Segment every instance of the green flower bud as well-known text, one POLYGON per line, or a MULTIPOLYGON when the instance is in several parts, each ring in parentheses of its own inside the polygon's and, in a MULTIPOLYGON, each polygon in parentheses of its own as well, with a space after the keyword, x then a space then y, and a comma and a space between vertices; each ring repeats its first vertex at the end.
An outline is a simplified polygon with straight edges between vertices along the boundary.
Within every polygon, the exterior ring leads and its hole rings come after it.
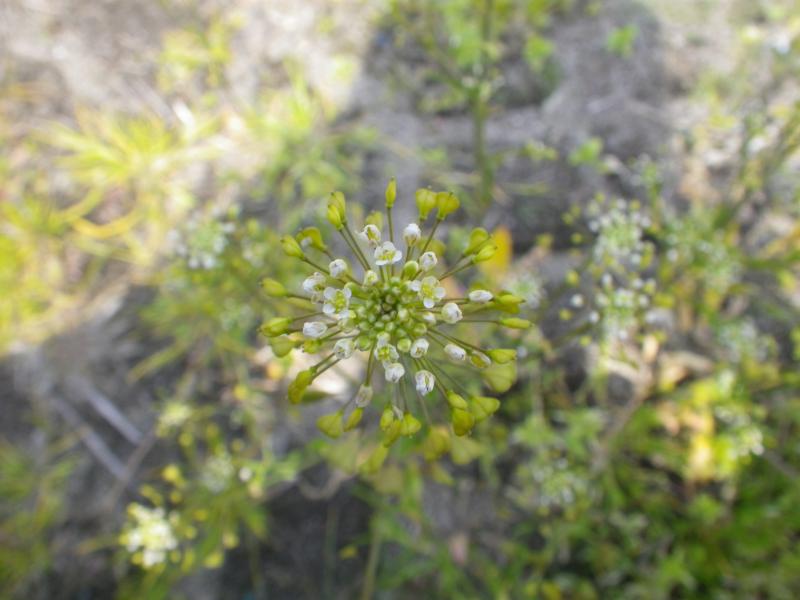
POLYGON ((303 343, 303 351, 309 354, 314 354, 318 353, 321 347, 322 343, 319 339, 306 339, 303 343))
POLYGON ((360 473, 366 475, 376 473, 381 467, 389 452, 388 447, 382 444, 379 444, 363 464, 359 468, 360 473))
POLYGON ((440 192, 436 195, 437 215, 437 219, 441 221, 442 220, 459 208, 460 203, 457 197, 451 192, 440 192))
POLYGON ((403 417, 401 424, 401 428, 400 433, 404 436, 411 436, 418 432, 421 428, 421 422, 415 417, 410 413, 406 412, 403 417))
POLYGON ((523 330, 531 328, 531 323, 529 320, 518 318, 504 318, 499 321, 501 325, 510 328, 523 330))
POLYGON ((273 297, 285 297, 287 294, 287 290, 281 283, 276 280, 268 278, 262 279, 261 286, 262 288, 268 296, 273 297))
POLYGON ((328 204, 327 211, 326 215, 328 220, 337 230, 341 230, 344 226, 344 218, 338 207, 332 204, 328 204))
POLYGON ((422 221, 426 220, 431 210, 435 207, 437 202, 436 193, 428 189, 418 189, 415 195, 416 203, 419 211, 420 225, 422 221))
POLYGON ((270 339, 270 345, 275 355, 280 358, 284 357, 290 353, 295 348, 299 345, 298 341, 293 340, 286 336, 280 336, 270 339))
POLYGON ((389 182, 386 188, 385 192, 386 208, 391 209, 395 203, 397 192, 397 188, 396 179, 392 178, 389 182))
POLYGON ((477 228, 472 230, 469 236, 469 241, 464 251, 464 255, 468 256, 475 253, 486 241, 490 239, 490 235, 484 228, 477 228))
POLYGON ((289 256, 297 258, 304 258, 304 253, 301 247, 295 238, 291 236, 286 235, 281 238, 281 244, 285 253, 289 256))
POLYGON ((518 296, 508 293, 502 293, 493 300, 493 307, 497 310, 511 314, 515 314, 519 312, 519 305, 524 302, 524 299, 518 296))
POLYGON ((451 441, 450 436, 446 429, 442 427, 431 428, 422 446, 425 459, 428 461, 433 461, 438 459, 450 449, 451 445, 451 441))
POLYGON ((447 393, 447 400, 449 405, 455 410, 467 410, 468 406, 466 401, 463 397, 458 394, 451 391, 447 393))
POLYGON ((396 420, 390 424, 384 432, 384 435, 382 443, 386 446, 390 446, 398 439, 401 434, 402 426, 402 421, 396 420))
POLYGON ((490 242, 481 247, 479 251, 473 255, 472 259, 473 263, 477 263, 484 262, 491 259, 496 253, 498 248, 497 245, 492 242, 490 242))
POLYGON ((454 432, 457 436, 463 436, 470 433, 475 423, 475 418, 471 413, 463 409, 453 409, 451 413, 451 421, 454 432))
POLYGON ((379 424, 381 430, 386 432, 391 425, 396 419, 393 408, 390 406, 386 406, 382 413, 379 424))
POLYGON ((362 351, 366 351, 370 349, 372 345, 372 341, 369 336, 363 335, 357 337, 355 342, 358 349, 362 351))
POLYGON ((416 323, 412 329, 412 333, 416 338, 421 337, 426 334, 428 330, 426 325, 422 323, 416 323))
POLYGON ((480 369, 484 369, 490 366, 492 363, 491 359, 485 354, 482 352, 474 351, 469 354, 470 361, 476 368, 480 369))
POLYGON ((474 417, 476 423, 480 423, 496 412, 500 405, 500 401, 496 398, 480 396, 470 398, 470 412, 474 417))
POLYGON ((492 349, 487 351, 487 353, 493 362, 500 364, 504 364, 515 360, 517 355, 516 350, 510 349, 492 349))
POLYGON ((348 417, 344 425, 344 431, 349 431, 357 426, 360 422, 362 418, 363 414, 363 408, 357 407, 359 408, 354 409, 348 417))
POLYGON ((307 227, 299 232, 295 237, 302 247, 309 245, 316 249, 324 252, 328 248, 323 241, 321 233, 319 229, 315 227, 307 227))
POLYGON ((396 346, 399 351, 405 353, 409 353, 412 343, 409 338, 402 338, 397 342, 396 346))
POLYGON ((285 317, 276 317, 269 320, 259 328, 259 332, 268 337, 275 337, 287 333, 290 328, 292 323, 292 319, 285 317))
POLYGON ((288 397, 291 403, 296 404, 301 402, 306 390, 313 380, 315 373, 312 369, 307 369, 300 372, 292 383, 288 386, 288 397))
POLYGON ((333 414, 321 416, 316 423, 318 429, 330 437, 335 439, 341 436, 343 432, 342 416, 341 411, 333 414))
POLYGON ((420 267, 417 261, 412 260, 405 263, 403 267, 401 275, 403 279, 407 279, 411 280, 419 273, 420 267))

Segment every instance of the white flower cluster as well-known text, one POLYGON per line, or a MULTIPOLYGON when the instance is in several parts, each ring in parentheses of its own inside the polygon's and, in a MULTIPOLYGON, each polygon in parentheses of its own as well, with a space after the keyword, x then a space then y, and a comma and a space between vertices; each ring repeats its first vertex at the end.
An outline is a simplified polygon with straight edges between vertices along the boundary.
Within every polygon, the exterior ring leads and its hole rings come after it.
POLYGON ((647 310, 650 306, 652 297, 655 291, 655 281, 651 279, 645 280, 638 278, 633 279, 630 286, 619 285, 611 274, 605 274, 601 279, 601 286, 594 298, 594 309, 589 314, 590 321, 599 325, 603 338, 610 341, 626 341, 632 333, 642 321, 647 310))
POLYGON ((167 235, 168 242, 177 255, 184 258, 189 268, 209 270, 219 267, 219 258, 224 251, 228 244, 230 234, 235 230, 234 223, 212 220, 201 222, 197 220, 190 220, 182 230, 171 230, 167 235))
POLYGON ((135 555, 143 568, 147 569, 152 568, 162 563, 167 559, 169 552, 175 550, 178 546, 178 542, 173 526, 173 519, 166 514, 163 508, 151 508, 138 504, 132 504, 128 507, 129 523, 121 537, 121 542, 127 551, 135 555))
POLYGON ((628 203, 622 200, 610 202, 601 199, 590 204, 587 210, 589 229, 597 235, 594 247, 594 258, 598 266, 617 271, 644 266, 652 256, 654 246, 644 239, 644 233, 651 225, 651 219, 646 216, 637 202, 628 203))

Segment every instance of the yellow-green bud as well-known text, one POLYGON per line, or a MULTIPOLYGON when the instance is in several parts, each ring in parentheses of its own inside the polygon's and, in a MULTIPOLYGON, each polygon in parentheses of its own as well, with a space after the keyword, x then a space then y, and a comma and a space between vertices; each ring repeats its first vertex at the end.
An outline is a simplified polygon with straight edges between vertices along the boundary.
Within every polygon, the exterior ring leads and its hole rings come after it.
POLYGON ((405 436, 411 436, 418 432, 421 428, 421 422, 415 417, 410 413, 406 412, 403 417, 401 424, 401 428, 400 433, 405 436))
POLYGON ((333 414, 321 416, 316 423, 319 430, 334 439, 340 437, 343 432, 342 416, 341 411, 333 414))
POLYGON ((319 339, 307 339, 303 341, 303 351, 309 354, 314 354, 318 353, 321 347, 322 343, 319 339))
POLYGON ((300 403, 306 390, 313 380, 315 373, 313 369, 307 369, 298 373, 298 374, 293 382, 288 386, 288 397, 291 403, 295 404, 300 403))
POLYGON ((436 205, 437 200, 436 197, 436 193, 428 189, 418 189, 415 195, 416 203, 419 211, 420 223, 426 219, 431 211, 436 205))
POLYGON ((454 409, 451 413, 451 421, 454 431, 457 436, 463 436, 470 433, 475 423, 475 418, 471 413, 464 409, 454 409))
POLYGON ((386 208, 391 209, 395 203, 397 192, 397 188, 396 179, 392 178, 389 182, 386 188, 385 192, 386 208))
POLYGON ((379 444, 364 463, 358 468, 362 474, 371 474, 376 472, 380 469, 388 454, 388 447, 382 444, 379 444))
POLYGON ((281 244, 285 253, 289 256, 297 258, 304 258, 304 253, 300 245, 294 237, 286 235, 281 238, 281 244))
POLYGON ((477 251, 479 247, 483 245, 490 237, 489 233, 484 228, 477 228, 472 230, 469 236, 469 241, 464 251, 465 256, 469 256, 477 251))
POLYGON ((402 422, 399 420, 395 420, 390 424, 384 432, 383 441, 382 440, 383 445, 387 446, 391 446, 399 437, 401 433, 402 426, 402 422))
POLYGON ((382 431, 386 432, 391 425, 396 419, 394 412, 391 406, 387 406, 383 411, 380 418, 379 425, 382 431))
POLYGON ((402 338, 397 342, 396 346, 399 351, 404 353, 408 353, 410 351, 412 343, 409 338, 402 338))
POLYGON ((491 259, 496 253, 498 248, 497 245, 492 242, 489 242, 482 247, 473 255, 472 259, 473 263, 477 263, 484 262, 491 259))
POLYGON ((498 399, 490 397, 477 396, 470 399, 470 412, 475 418, 475 423, 480 423, 498 410, 500 403, 498 399))
POLYGON ((268 296, 273 297, 285 297, 287 294, 287 290, 281 283, 276 280, 268 278, 264 278, 261 283, 262 288, 268 296))
POLYGON ((454 392, 451 391, 447 393, 447 399, 448 403, 453 409, 460 410, 466 410, 468 407, 466 400, 461 396, 454 392))
POLYGON ((348 417, 344 425, 344 431, 349 431, 357 426, 360 422, 362 418, 363 414, 363 408, 357 406, 351 413, 348 417))
POLYGON ((332 204, 337 207, 340 213, 344 216, 346 212, 346 201, 343 192, 339 191, 334 191, 330 197, 329 204, 332 204))
POLYGON ((437 209, 437 219, 442 220, 458 209, 460 204, 458 198, 451 192, 440 192, 436 195, 437 209))
POLYGON ((476 368, 480 369, 484 369, 490 366, 492 363, 491 359, 485 354, 482 352, 474 351, 469 354, 470 361, 476 368))
POLYGON ((284 357, 289 354, 292 350, 298 346, 299 342, 291 339, 285 336, 279 336, 271 339, 270 344, 274 354, 278 357, 284 357))
POLYGON ((307 227, 299 232, 296 236, 297 241, 300 243, 301 247, 305 247, 309 245, 320 251, 324 251, 328 248, 323 241, 320 230, 316 227, 307 227))
POLYGON ((431 428, 423 444, 423 451, 425 459, 429 461, 433 461, 439 458, 451 448, 451 441, 450 436, 446 429, 442 427, 431 428))
POLYGON ((491 349, 486 352, 492 360, 496 363, 501 364, 505 364, 512 361, 516 359, 516 350, 510 349, 491 349))
POLYGON ((342 213, 336 205, 329 203, 327 209, 327 219, 337 230, 341 230, 344 226, 345 219, 342 213))
POLYGON ((412 260, 405 263, 402 270, 402 279, 412 279, 419 273, 420 267, 417 261, 412 260))
POLYGON ((531 328, 531 323, 529 320, 517 318, 504 318, 499 321, 501 325, 510 328, 523 330, 531 328))
POLYGON ((513 314, 519 313, 519 305, 523 303, 524 299, 518 296, 508 293, 502 293, 494 299, 493 306, 496 310, 513 314))
POLYGON ((292 319, 285 317, 276 317, 269 320, 260 327, 259 332, 268 337, 275 337, 287 333, 291 326, 292 319))

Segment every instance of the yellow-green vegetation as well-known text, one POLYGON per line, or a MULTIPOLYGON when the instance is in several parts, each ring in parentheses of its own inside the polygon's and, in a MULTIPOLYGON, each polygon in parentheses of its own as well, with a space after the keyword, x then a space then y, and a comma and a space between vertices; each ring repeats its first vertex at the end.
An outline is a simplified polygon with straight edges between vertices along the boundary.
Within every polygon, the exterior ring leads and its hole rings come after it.
POLYGON ((800 10, 790 0, 722 3, 526 0, 338 2, 321 1, 223 8, 185 1, 161 14, 153 46, 141 53, 143 79, 109 102, 59 102, 14 69, 0 83, 0 477, 0 596, 11 598, 183 598, 204 592, 219 598, 654 598, 797 598, 800 591, 800 244, 800 10), (724 61, 705 65, 714 36, 694 45, 703 19, 725 27, 724 61), (648 62, 656 48, 678 65, 648 62), (641 118, 664 127, 640 134, 641 118), (647 76, 654 64, 674 73, 647 76))

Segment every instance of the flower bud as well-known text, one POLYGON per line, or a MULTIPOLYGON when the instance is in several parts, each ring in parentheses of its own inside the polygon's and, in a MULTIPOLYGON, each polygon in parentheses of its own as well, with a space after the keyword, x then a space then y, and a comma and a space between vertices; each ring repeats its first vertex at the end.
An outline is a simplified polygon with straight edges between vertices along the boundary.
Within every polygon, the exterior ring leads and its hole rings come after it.
POLYGON ((363 414, 363 408, 357 407, 350 414, 346 420, 344 426, 344 431, 349 431, 357 426, 360 422, 362 418, 363 414))
POLYGON ((488 356, 496 363, 501 364, 505 364, 512 361, 516 359, 516 350, 510 349, 492 349, 487 351, 488 356))
POLYGON ((417 243, 421 237, 421 231, 419 227, 416 223, 412 223, 407 225, 403 232, 403 236, 404 240, 409 247, 413 247, 417 243))
POLYGON ((296 404, 300 402, 306 390, 313 380, 316 372, 312 369, 307 369, 298 373, 294 381, 288 386, 288 396, 291 403, 296 404))
POLYGON ((357 407, 362 408, 366 406, 371 402, 373 395, 373 391, 371 386, 367 385, 361 385, 356 395, 355 399, 355 403, 357 407))
POLYGON ((391 406, 386 406, 383 411, 380 418, 379 425, 380 429, 385 432, 387 431, 396 418, 394 411, 391 406))
POLYGON ((431 210, 435 207, 437 202, 436 193, 428 189, 418 189, 415 195, 415 198, 419 213, 420 222, 426 220, 431 210))
POLYGON ((276 317, 271 319, 261 326, 259 330, 261 333, 267 337, 275 337, 287 333, 291 326, 292 319, 285 317, 276 317))
POLYGON ((498 248, 497 245, 491 242, 483 246, 478 252, 473 255, 472 259, 473 263, 478 263, 487 261, 491 259, 496 253, 498 248))
POLYGON ((517 318, 504 318, 499 321, 501 325, 510 328, 523 330, 531 328, 531 323, 529 320, 517 318))
POLYGON ((476 368, 480 369, 484 369, 490 366, 492 363, 491 359, 485 354, 482 352, 476 351, 470 352, 470 361, 476 368))
POLYGON ((400 352, 407 353, 411 350, 412 346, 412 341, 408 338, 402 338, 396 343, 397 348, 400 352))
POLYGON ((286 336, 278 336, 270 339, 270 346, 275 356, 281 358, 287 355, 295 348, 299 345, 300 341, 293 340, 286 336))
POLYGON ((464 255, 467 256, 474 254, 490 237, 489 233, 484 228, 475 228, 470 234, 468 243, 464 251, 464 255))
POLYGON ((299 232, 295 237, 303 249, 309 246, 321 251, 325 251, 327 248, 323 241, 321 233, 319 229, 315 227, 307 227, 299 232))
POLYGON ((397 194, 397 188, 396 179, 392 178, 389 182, 386 188, 385 192, 386 208, 391 209, 395 202, 397 194))
POLYGON ((447 393, 447 400, 449 405, 455 410, 467 410, 468 406, 466 401, 463 397, 458 394, 451 391, 447 393))
POLYGON ((285 253, 289 256, 297 258, 304 258, 305 255, 300 245, 294 237, 286 235, 282 237, 280 241, 283 249, 285 253))
POLYGON ((481 304, 485 304, 489 302, 493 299, 493 295, 490 291, 479 289, 469 292, 468 297, 470 301, 476 303, 481 304))
POLYGON ((463 436, 470 433, 475 423, 475 419, 473 415, 465 409, 454 409, 451 413, 451 421, 454 431, 457 436, 463 436))
POLYGON ((411 260, 413 261, 407 261, 403 267, 402 272, 402 278, 411 280, 415 277, 420 270, 420 266, 418 262, 411 260))
POLYGON ((442 220, 459 208, 460 203, 457 197, 451 192, 440 192, 436 195, 437 215, 437 219, 441 221, 442 220))
POLYGON ((423 453, 426 460, 429 461, 437 460, 450 449, 451 445, 450 436, 445 428, 441 427, 431 428, 423 444, 423 453))
POLYGON ((339 412, 333 414, 321 416, 316 422, 318 429, 333 439, 340 437, 343 432, 342 414, 339 412))
POLYGON ((401 423, 401 427, 400 431, 401 435, 407 436, 411 436, 418 432, 421 428, 421 424, 419 420, 410 413, 406 412, 403 417, 401 423))
POLYGON ((470 412, 474 417, 476 423, 480 423, 493 414, 498 410, 500 403, 498 399, 490 397, 478 396, 470 398, 470 412))
POLYGON ((267 295, 271 297, 285 297, 287 294, 287 290, 281 283, 276 280, 268 278, 266 278, 261 281, 261 286, 267 295))

